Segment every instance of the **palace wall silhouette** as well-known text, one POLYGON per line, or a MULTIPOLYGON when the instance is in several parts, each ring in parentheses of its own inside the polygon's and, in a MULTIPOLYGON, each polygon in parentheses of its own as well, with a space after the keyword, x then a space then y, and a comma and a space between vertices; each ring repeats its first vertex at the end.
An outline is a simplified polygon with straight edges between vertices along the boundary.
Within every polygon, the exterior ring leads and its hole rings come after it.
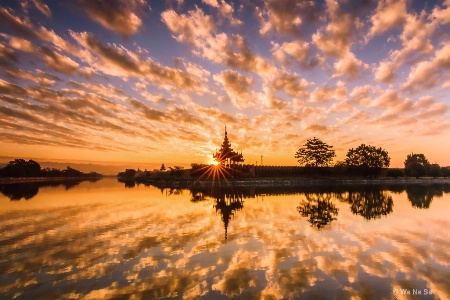
POLYGON ((260 166, 254 165, 250 168, 250 172, 252 176, 263 177, 269 177, 298 176, 321 175, 329 175, 331 172, 331 168, 325 167, 314 168, 301 166, 268 166, 264 165, 260 166))

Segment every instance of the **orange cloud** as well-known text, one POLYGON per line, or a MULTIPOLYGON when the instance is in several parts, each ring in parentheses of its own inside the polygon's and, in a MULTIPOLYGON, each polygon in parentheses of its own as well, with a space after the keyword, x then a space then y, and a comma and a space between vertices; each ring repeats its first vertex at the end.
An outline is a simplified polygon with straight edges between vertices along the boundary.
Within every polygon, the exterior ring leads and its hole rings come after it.
POLYGON ((317 3, 312 1, 301 1, 289 0, 282 3, 276 0, 267 0, 263 2, 265 3, 264 9, 257 10, 259 20, 261 24, 260 32, 263 36, 273 30, 280 34, 284 34, 298 36, 301 34, 301 25, 306 21, 310 23, 317 21, 320 16, 319 8, 317 3))
POLYGON ((312 85, 308 81, 303 78, 300 78, 299 74, 283 72, 278 72, 280 73, 276 74, 271 83, 271 88, 276 91, 283 91, 289 95, 293 97, 299 97, 304 99, 308 97, 308 88, 312 85))
POLYGON ((174 34, 174 38, 178 41, 190 44, 194 47, 193 53, 216 63, 222 63, 228 66, 250 72, 261 73, 268 73, 273 68, 270 63, 260 56, 252 52, 243 36, 236 34, 230 37, 224 33, 215 34, 216 26, 211 17, 204 14, 204 13, 198 6, 195 11, 190 11, 186 14, 179 14, 172 10, 165 11, 161 14, 162 20, 174 34))
POLYGON ((91 19, 97 22, 104 27, 108 29, 116 32, 125 36, 133 35, 138 31, 142 24, 142 21, 133 10, 137 10, 142 9, 144 2, 139 0, 128 1, 120 0, 99 1, 77 0, 78 3, 91 19))
POLYGON ((381 34, 393 28, 397 27, 401 25, 406 21, 407 17, 407 10, 406 6, 407 2, 406 0, 402 0, 398 1, 394 0, 381 0, 378 4, 375 14, 371 18, 372 26, 369 32, 369 37, 372 37, 376 35, 381 34))
POLYGON ((230 70, 226 70, 214 76, 215 81, 221 83, 230 97, 231 97, 232 101, 236 107, 241 108, 249 107, 255 105, 255 100, 253 95, 251 94, 250 89, 253 83, 252 77, 247 77, 235 71, 230 70))
POLYGON ((45 3, 40 0, 31 0, 32 4, 43 14, 47 17, 49 17, 49 19, 52 15, 52 13, 50 9, 45 3))
POLYGON ((442 74, 446 71, 450 69, 450 42, 445 42, 439 50, 436 51, 433 59, 428 61, 423 61, 419 63, 413 68, 409 74, 406 82, 401 86, 405 89, 409 91, 415 91, 422 88, 431 88, 437 85, 442 79, 442 74))

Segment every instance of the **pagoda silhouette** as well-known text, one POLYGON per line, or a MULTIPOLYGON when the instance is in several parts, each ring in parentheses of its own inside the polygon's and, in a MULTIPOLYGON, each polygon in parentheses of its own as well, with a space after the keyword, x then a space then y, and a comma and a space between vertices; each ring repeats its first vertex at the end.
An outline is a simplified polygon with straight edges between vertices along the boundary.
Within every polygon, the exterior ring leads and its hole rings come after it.
POLYGON ((226 125, 225 128, 224 139, 221 147, 220 150, 213 154, 213 158, 222 166, 230 168, 233 168, 240 164, 244 162, 244 159, 242 153, 243 152, 239 153, 235 151, 234 151, 229 141, 227 134, 226 125))

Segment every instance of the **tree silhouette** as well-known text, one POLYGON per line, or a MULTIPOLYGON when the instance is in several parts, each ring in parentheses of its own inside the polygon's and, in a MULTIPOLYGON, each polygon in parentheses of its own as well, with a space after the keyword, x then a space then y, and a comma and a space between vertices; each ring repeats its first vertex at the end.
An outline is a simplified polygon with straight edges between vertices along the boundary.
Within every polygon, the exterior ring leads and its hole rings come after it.
POLYGON ((175 166, 172 168, 173 167, 169 167, 170 172, 170 176, 181 177, 183 175, 184 171, 184 167, 179 166, 175 166))
POLYGON ((37 162, 33 160, 16 159, 9 162, 4 168, 0 170, 0 176, 7 177, 36 177, 40 175, 41 170, 41 166, 37 162))
POLYGON ((405 175, 405 173, 403 169, 396 168, 392 168, 387 170, 386 175, 388 177, 395 177, 393 178, 404 177, 405 175))
POLYGON ((426 175, 428 166, 429 166, 429 162, 425 156, 424 154, 420 154, 410 153, 412 154, 408 154, 406 159, 404 163, 405 165, 405 172, 407 176, 412 176, 418 178, 423 176, 426 175))
POLYGON ((324 166, 328 166, 332 161, 335 156, 335 152, 332 148, 334 147, 325 143, 319 139, 314 137, 313 139, 308 139, 302 148, 299 148, 294 157, 297 158, 299 163, 302 165, 318 167, 324 166))
POLYGON ((442 176, 441 168, 439 164, 436 163, 428 165, 427 171, 428 175, 433 177, 435 178, 441 176, 442 176))
POLYGON ((305 193, 305 198, 297 208, 300 214, 304 217, 309 217, 308 222, 313 226, 319 229, 332 222, 338 214, 338 210, 331 200, 331 194, 317 193, 305 193))
POLYGON ((362 144, 355 149, 350 149, 347 154, 346 162, 349 167, 351 171, 355 171, 359 173, 365 177, 375 177, 379 176, 381 169, 389 167, 390 163, 390 158, 387 151, 381 148, 377 148, 373 146, 369 145, 362 144))
POLYGON ((166 172, 166 168, 163 162, 160 168, 160 171, 164 172, 165 170, 166 172))
POLYGON ((450 167, 441 167, 441 175, 444 177, 450 177, 450 167))

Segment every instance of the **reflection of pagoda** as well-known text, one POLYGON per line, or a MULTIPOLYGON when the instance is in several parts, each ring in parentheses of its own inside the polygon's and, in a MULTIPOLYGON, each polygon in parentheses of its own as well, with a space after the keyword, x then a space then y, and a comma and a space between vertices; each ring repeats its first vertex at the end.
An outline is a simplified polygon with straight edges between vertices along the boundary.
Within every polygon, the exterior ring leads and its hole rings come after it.
POLYGON ((225 133, 224 140, 221 147, 219 151, 214 154, 213 153, 213 158, 222 165, 225 165, 225 167, 232 167, 240 163, 244 162, 244 159, 242 153, 235 152, 232 148, 230 143, 228 139, 226 127, 225 125, 225 133))
POLYGON ((225 241, 227 238, 227 233, 229 221, 230 221, 235 212, 241 210, 243 207, 243 203, 242 194, 233 193, 227 194, 224 193, 216 198, 216 203, 214 206, 216 210, 216 214, 218 211, 221 215, 225 230, 225 241))

